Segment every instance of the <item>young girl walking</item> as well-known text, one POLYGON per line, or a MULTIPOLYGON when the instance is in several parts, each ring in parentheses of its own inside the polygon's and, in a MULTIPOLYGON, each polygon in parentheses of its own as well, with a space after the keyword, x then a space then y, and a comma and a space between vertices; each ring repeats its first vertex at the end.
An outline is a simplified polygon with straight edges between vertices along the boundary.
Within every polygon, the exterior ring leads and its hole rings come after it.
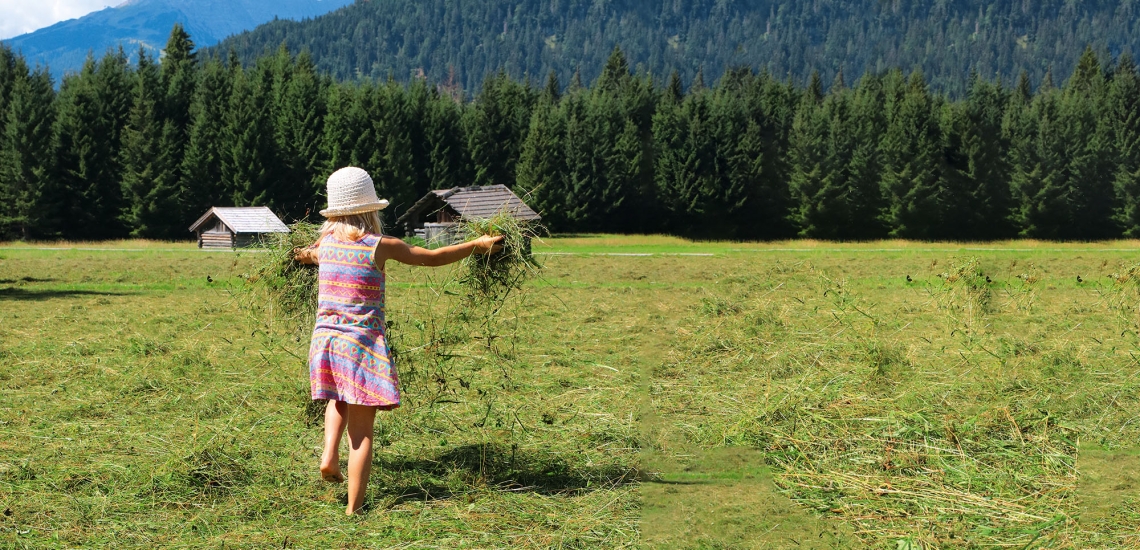
POLYGON ((296 259, 302 263, 319 264, 319 293, 315 327, 312 338, 309 359, 312 400, 326 400, 324 449, 319 467, 323 479, 332 482, 344 482, 339 463, 339 447, 343 433, 347 430, 350 450, 347 467, 348 494, 347 515, 357 513, 363 505, 372 462, 372 441, 376 410, 394 410, 400 403, 398 381, 387 341, 385 318, 385 263, 389 260, 416 266, 441 266, 461 260, 474 252, 489 253, 499 250, 502 237, 485 236, 466 243, 431 250, 407 245, 402 240, 382 235, 379 213, 389 202, 378 199, 372 179, 363 169, 350 167, 336 171, 327 180, 328 208, 320 212, 326 218, 319 239, 312 247, 295 251, 296 259))

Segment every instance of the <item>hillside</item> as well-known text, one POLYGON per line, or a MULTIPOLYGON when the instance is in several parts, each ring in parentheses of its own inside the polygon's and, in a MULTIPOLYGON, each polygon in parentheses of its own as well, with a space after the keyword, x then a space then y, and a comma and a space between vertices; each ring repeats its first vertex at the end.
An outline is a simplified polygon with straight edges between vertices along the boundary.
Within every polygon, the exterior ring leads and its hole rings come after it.
POLYGON ((1126 0, 1070 2, 1047 0, 1038 2, 962 0, 919 2, 900 0, 700 0, 662 3, 633 0, 487 0, 480 2, 455 2, 451 0, 378 0, 358 2, 347 8, 304 22, 276 21, 223 41, 219 49, 233 48, 247 62, 285 42, 295 52, 307 47, 319 67, 342 79, 392 76, 401 82, 422 71, 430 81, 446 81, 453 76, 466 89, 475 90, 487 74, 502 68, 515 77, 529 76, 540 81, 552 69, 565 84, 579 67, 585 81, 596 77, 615 43, 621 45, 633 65, 662 76, 676 69, 688 83, 702 67, 705 77, 715 78, 730 66, 767 67, 780 77, 789 74, 801 82, 816 69, 828 83, 841 67, 849 81, 865 71, 921 67, 935 88, 955 93, 963 91, 970 69, 988 77, 1000 75, 1009 83, 1024 69, 1038 83, 1051 66, 1057 74, 1069 75, 1086 44, 1091 44, 1107 59, 1139 46, 1138 7, 1126 0))
POLYGON ((121 45, 132 54, 141 44, 154 54, 163 46, 175 22, 182 23, 198 45, 211 45, 226 37, 275 19, 299 19, 321 15, 350 3, 351 0, 131 0, 122 4, 4 41, 9 46, 24 53, 30 64, 39 64, 49 66, 57 80, 62 74, 80 68, 89 52, 100 55, 108 49, 121 45))

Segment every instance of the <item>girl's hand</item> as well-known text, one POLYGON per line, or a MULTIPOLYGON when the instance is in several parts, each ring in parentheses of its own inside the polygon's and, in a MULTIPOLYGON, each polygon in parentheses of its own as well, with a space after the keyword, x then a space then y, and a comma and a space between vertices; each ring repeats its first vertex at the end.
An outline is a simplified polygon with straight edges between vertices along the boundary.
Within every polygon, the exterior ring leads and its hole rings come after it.
POLYGON ((314 265, 318 263, 318 259, 315 248, 310 247, 308 248, 294 248, 293 253, 294 259, 300 263, 308 265, 314 265))
POLYGON ((492 236, 486 235, 471 241, 474 245, 474 252, 481 254, 488 254, 497 252, 503 249, 501 243, 504 238, 503 236, 492 236))

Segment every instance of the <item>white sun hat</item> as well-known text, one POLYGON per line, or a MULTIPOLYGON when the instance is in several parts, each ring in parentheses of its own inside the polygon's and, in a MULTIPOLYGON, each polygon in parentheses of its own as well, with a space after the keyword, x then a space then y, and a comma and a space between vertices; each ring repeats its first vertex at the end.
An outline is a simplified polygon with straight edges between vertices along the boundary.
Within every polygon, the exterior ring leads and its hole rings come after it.
POLYGON ((365 213, 384 209, 389 205, 389 201, 378 199, 373 181, 365 170, 355 167, 347 167, 339 170, 330 175, 327 181, 328 207, 320 212, 325 218, 365 213))

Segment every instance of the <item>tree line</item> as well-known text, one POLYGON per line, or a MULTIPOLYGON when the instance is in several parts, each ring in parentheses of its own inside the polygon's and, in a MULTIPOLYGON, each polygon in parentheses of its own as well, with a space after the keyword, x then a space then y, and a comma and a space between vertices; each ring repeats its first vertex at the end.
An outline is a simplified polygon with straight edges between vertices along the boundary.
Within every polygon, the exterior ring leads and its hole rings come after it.
POLYGON ((1024 70, 1038 83, 1050 67, 1069 75, 1082 52, 1072 45, 1091 44, 1105 58, 1140 49, 1140 7, 1130 0, 941 0, 934 2, 899 0, 695 0, 659 2, 640 0, 490 0, 459 2, 452 0, 387 0, 357 3, 308 21, 274 21, 224 40, 216 49, 223 54, 233 47, 242 61, 250 63, 284 43, 295 53, 308 49, 319 69, 341 80, 365 78, 409 81, 422 73, 431 82, 452 82, 471 92, 479 89, 485 76, 502 68, 517 80, 529 75, 540 80, 553 70, 564 84, 578 68, 589 82, 599 75, 614 44, 621 44, 632 67, 665 78, 675 69, 687 83, 700 71, 717 77, 733 66, 747 66, 805 82, 816 69, 828 84, 841 69, 854 76, 867 72, 882 74, 894 67, 922 68, 932 89, 964 98, 969 70, 1011 82, 1024 70))
POLYGON ((746 68, 729 69, 711 86, 700 72, 686 85, 676 72, 664 82, 632 72, 621 49, 614 49, 600 75, 587 87, 576 72, 565 86, 552 73, 541 86, 492 73, 472 99, 458 89, 425 82, 338 82, 320 74, 306 52, 293 56, 283 48, 245 68, 236 57, 198 56, 188 35, 176 26, 160 62, 142 53, 133 65, 121 50, 87 62, 81 72, 65 77, 57 93, 47 69, 30 69, 22 57, 0 46, 0 235, 7 238, 187 238, 190 223, 212 206, 269 206, 288 221, 318 217, 328 173, 349 164, 367 169, 390 202, 389 221, 432 189, 471 185, 507 184, 543 215, 545 224, 555 232, 669 233, 704 238, 739 239, 815 238, 848 240, 890 237, 917 239, 1093 239, 1140 236, 1140 77, 1129 55, 1105 64, 1090 47, 1061 87, 1048 72, 1035 89, 1024 74, 1011 86, 970 74, 965 97, 955 100, 931 91, 921 71, 866 73, 849 85, 841 71, 828 87, 816 73, 803 84, 746 68))

